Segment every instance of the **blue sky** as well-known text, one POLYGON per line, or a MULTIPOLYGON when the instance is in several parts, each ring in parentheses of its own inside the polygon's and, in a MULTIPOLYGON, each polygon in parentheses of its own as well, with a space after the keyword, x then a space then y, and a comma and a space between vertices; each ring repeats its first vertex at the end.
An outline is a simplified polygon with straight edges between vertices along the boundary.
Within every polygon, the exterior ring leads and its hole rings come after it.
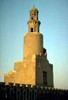
POLYGON ((28 29, 27 22, 29 19, 29 11, 33 6, 34 5, 39 11, 39 19, 41 22, 40 29, 40 33, 42 33, 44 38, 44 46, 47 50, 48 55, 47 59, 48 57, 49 62, 53 64, 54 82, 54 86, 55 88, 68 89, 68 0, 0 0, 0 81, 3 81, 4 79, 4 74, 14 69, 14 63, 17 61, 22 61, 23 59, 23 43, 24 37, 23 39, 24 34, 28 32, 28 29))

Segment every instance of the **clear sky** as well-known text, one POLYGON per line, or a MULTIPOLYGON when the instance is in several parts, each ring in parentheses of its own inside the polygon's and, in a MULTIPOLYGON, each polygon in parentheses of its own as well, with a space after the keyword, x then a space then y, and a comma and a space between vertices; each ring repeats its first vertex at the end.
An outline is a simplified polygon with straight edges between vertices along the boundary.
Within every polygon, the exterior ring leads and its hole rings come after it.
POLYGON ((4 74, 8 72, 13 70, 14 68, 14 63, 17 61, 22 61, 23 59, 23 42, 24 38, 22 37, 25 35, 23 34, 28 32, 27 22, 29 19, 29 11, 33 6, 34 5, 39 11, 39 19, 41 22, 40 29, 40 33, 42 33, 44 37, 44 46, 47 50, 48 55, 47 59, 48 57, 49 62, 53 64, 54 82, 54 86, 55 88, 68 89, 68 0, 0 0, 0 81, 4 81, 4 74))

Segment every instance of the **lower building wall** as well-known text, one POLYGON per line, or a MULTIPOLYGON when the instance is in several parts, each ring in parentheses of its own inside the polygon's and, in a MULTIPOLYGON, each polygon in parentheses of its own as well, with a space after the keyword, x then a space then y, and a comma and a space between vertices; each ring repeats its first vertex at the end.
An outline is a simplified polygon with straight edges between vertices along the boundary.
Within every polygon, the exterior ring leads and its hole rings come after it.
POLYGON ((5 73, 4 80, 6 83, 12 82, 13 83, 26 84, 31 84, 35 85, 36 83, 36 78, 35 80, 36 76, 35 73, 36 75, 36 69, 35 71, 36 67, 35 69, 36 66, 35 59, 30 59, 28 60, 27 60, 23 62, 19 62, 15 63, 14 69, 15 70, 10 72, 6 74, 5 73))
POLYGON ((53 88, 48 88, 41 86, 43 87, 39 86, 35 86, 27 85, 21 84, 23 85, 17 84, 13 84, 11 83, 7 85, 4 84, 6 83, 0 83, 0 98, 3 100, 68 100, 68 90, 57 89, 53 88))
POLYGON ((48 87, 53 87, 53 68, 52 64, 49 63, 47 59, 46 55, 34 55, 30 58, 26 59, 22 62, 16 62, 14 65, 14 71, 8 72, 10 73, 5 74, 4 78, 4 82, 9 83, 9 82, 22 84, 26 84, 39 85, 43 85, 44 87, 44 85, 48 87), (44 72, 44 76, 43 74, 44 72))

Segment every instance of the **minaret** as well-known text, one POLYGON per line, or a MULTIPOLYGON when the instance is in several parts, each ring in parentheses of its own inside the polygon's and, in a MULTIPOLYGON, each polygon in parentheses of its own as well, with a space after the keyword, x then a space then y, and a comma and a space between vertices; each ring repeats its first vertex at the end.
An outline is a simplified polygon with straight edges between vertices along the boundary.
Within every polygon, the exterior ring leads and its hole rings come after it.
POLYGON ((19 62, 16 62, 14 65, 14 71, 12 71, 4 75, 4 81, 7 83, 11 83, 9 82, 13 83, 26 84, 45 86, 49 87, 53 87, 53 65, 49 63, 48 59, 47 58, 47 54, 46 50, 43 46, 43 35, 39 32, 40 22, 38 19, 38 11, 34 6, 30 11, 30 16, 29 20, 27 24, 28 24, 28 31, 24 36, 24 55, 23 59, 24 57, 23 61, 19 62))
POLYGON ((27 24, 28 24, 28 32, 29 33, 25 34, 24 39, 24 59, 30 57, 32 57, 32 55, 35 55, 33 54, 38 55, 43 53, 43 36, 40 32, 39 34, 40 21, 38 21, 38 10, 37 9, 33 7, 30 11, 30 16, 29 20, 27 24))
POLYGON ((37 9, 33 7, 30 11, 30 18, 28 22, 28 32, 39 32, 39 29, 40 21, 38 21, 38 10, 37 9))

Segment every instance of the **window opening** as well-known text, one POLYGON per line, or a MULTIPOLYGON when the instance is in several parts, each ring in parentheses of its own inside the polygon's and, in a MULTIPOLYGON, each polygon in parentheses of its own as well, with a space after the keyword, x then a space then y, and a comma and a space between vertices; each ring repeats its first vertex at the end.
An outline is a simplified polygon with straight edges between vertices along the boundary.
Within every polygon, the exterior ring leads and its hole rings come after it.
POLYGON ((43 84, 46 85, 47 83, 47 72, 43 71, 43 84))
POLYGON ((33 20, 33 17, 30 18, 33 20))
POLYGON ((31 32, 33 32, 33 28, 31 28, 31 32))

